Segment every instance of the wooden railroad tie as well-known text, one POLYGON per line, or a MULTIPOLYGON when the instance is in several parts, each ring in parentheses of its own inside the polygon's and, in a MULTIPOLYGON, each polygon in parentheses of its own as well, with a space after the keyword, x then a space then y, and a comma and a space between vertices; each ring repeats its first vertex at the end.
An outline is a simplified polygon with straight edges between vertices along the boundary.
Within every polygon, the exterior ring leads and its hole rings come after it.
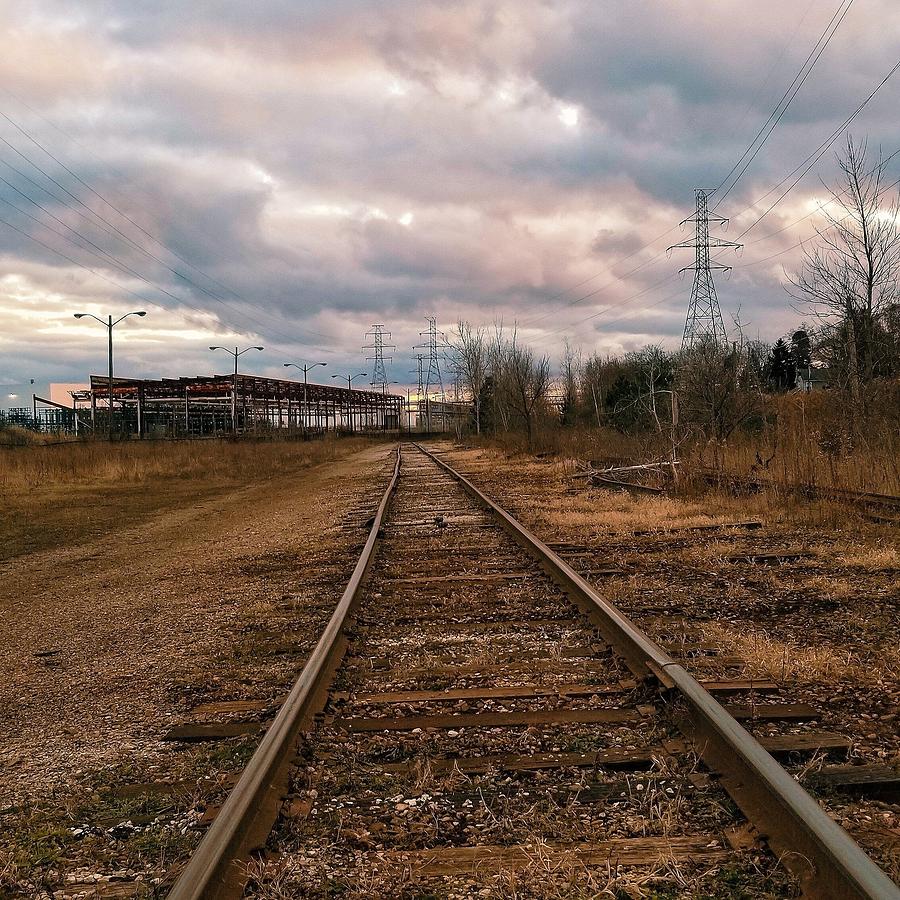
POLYGON ((565 870, 573 866, 654 867, 668 862, 701 860, 707 863, 721 861, 734 856, 723 837, 711 835, 696 836, 624 838, 587 844, 572 845, 544 844, 510 846, 480 845, 469 847, 451 847, 413 851, 392 851, 369 854, 368 863, 373 869, 400 866, 414 877, 429 877, 474 874, 480 875, 507 870, 520 870, 536 864, 542 873, 565 870))

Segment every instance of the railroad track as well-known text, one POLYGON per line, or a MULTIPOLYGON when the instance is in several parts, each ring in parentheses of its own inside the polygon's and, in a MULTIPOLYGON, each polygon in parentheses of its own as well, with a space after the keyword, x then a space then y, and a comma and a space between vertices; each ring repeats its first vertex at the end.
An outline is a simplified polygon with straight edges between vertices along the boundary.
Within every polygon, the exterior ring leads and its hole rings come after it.
POLYGON ((170 898, 237 897, 289 872, 292 896, 328 896, 329 886, 348 885, 361 896, 421 896, 409 890, 471 892, 517 877, 572 879, 590 874, 727 868, 739 878, 749 854, 773 853, 810 897, 900 898, 897 888, 777 761, 847 748, 847 737, 816 731, 814 708, 782 700, 774 683, 703 677, 698 652, 681 637, 668 649, 653 643, 564 560, 440 459, 413 445, 404 446, 347 589, 290 694, 171 893, 170 898), (766 749, 748 733, 767 722, 766 749), (267 862, 249 862, 267 842, 267 862))
POLYGON ((812 500, 828 500, 857 508, 873 520, 890 524, 900 524, 900 496, 804 483, 783 482, 761 477, 720 472, 713 469, 699 469, 697 475, 709 484, 724 486, 733 491, 738 490, 755 492, 768 490, 812 500))
MULTIPOLYGON (((875 492, 863 491, 798 482, 786 482, 760 476, 738 474, 705 467, 683 470, 682 474, 687 478, 725 489, 733 493, 753 493, 769 491, 810 500, 827 500, 856 508, 866 517, 876 522, 886 524, 900 524, 900 496, 875 492)), ((644 493, 658 494, 666 492, 665 483, 645 484, 635 480, 622 480, 628 469, 653 469, 652 475, 666 474, 665 465, 661 463, 655 466, 631 466, 617 461, 611 473, 595 468, 593 462, 582 461, 578 463, 580 470, 573 477, 586 479, 595 486, 644 493)))

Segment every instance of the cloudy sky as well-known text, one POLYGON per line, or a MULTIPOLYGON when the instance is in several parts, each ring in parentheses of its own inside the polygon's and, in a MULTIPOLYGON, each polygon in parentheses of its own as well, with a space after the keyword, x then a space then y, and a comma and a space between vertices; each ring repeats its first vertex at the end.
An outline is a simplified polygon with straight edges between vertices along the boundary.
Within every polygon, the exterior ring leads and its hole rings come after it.
MULTIPOLYGON (((328 374, 370 370, 361 347, 371 323, 385 323, 397 348, 388 378, 408 384, 414 345, 429 313, 449 332, 455 321, 519 323, 519 334, 556 358, 566 338, 586 352, 616 353, 652 342, 677 347, 691 283, 676 270, 691 263, 690 251, 665 252, 667 246, 691 237, 676 224, 692 212, 694 187, 717 187, 752 141, 840 5, 837 0, 546 0, 290 0, 209 2, 4 0, 0 5, 5 47, 0 63, 0 382, 83 380, 87 371, 105 371, 105 335, 99 325, 71 314, 149 311, 117 328, 118 374, 170 376, 228 370, 228 357, 211 355, 208 344, 264 344, 266 352, 243 357, 246 370, 281 376, 283 361, 328 361, 328 374)), ((780 195, 773 189, 852 113, 897 61, 900 6, 895 0, 856 0, 786 115, 718 212, 732 219, 726 236, 734 240, 780 195)), ((800 321, 782 284, 799 259, 795 244, 815 234, 824 181, 835 179, 835 145, 781 203, 744 237, 730 277, 717 279, 726 325, 738 314, 750 335, 773 339, 800 321)), ((885 85, 851 129, 887 154, 900 148, 900 75, 885 85)))

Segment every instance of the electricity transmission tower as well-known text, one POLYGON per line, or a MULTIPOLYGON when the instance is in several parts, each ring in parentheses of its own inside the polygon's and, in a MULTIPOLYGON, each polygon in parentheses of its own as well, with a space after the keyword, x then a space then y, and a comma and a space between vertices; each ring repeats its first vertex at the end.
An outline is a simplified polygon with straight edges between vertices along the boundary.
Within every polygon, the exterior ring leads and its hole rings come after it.
MULTIPOLYGON (((421 399, 424 394, 424 376, 423 363, 424 357, 421 353, 416 355, 417 366, 415 372, 417 376, 417 396, 421 399)), ((413 373, 411 369, 410 374, 413 373)))
POLYGON ((695 265, 682 268, 679 272, 694 271, 694 278, 684 330, 682 348, 688 349, 695 345, 710 342, 723 347, 726 343, 727 338, 712 274, 714 270, 729 271, 731 267, 710 262, 710 248, 738 248, 743 245, 716 237, 709 237, 709 222, 725 225, 729 220, 708 212, 708 199, 710 192, 699 188, 696 193, 696 210, 695 215, 684 220, 681 224, 693 223, 695 227, 695 239, 674 245, 668 249, 690 248, 695 250, 695 265))
POLYGON ((392 333, 384 331, 384 324, 373 324, 366 337, 372 337, 372 343, 362 347, 363 350, 373 350, 374 356, 366 358, 368 362, 373 362, 372 375, 370 384, 374 388, 381 384, 383 392, 388 382, 385 366, 385 361, 392 362, 392 357, 384 357, 384 349, 395 349, 395 345, 388 345, 384 343, 385 338, 390 339, 392 333))
POLYGON ((420 345, 415 345, 413 349, 428 349, 428 360, 427 373, 423 384, 420 388, 420 394, 423 388, 426 397, 433 389, 439 390, 442 401, 444 392, 440 364, 440 357, 438 351, 439 344, 442 348, 445 344, 445 336, 436 330, 436 316, 427 316, 426 319, 429 324, 428 331, 420 332, 420 336, 427 336, 427 342, 420 345))

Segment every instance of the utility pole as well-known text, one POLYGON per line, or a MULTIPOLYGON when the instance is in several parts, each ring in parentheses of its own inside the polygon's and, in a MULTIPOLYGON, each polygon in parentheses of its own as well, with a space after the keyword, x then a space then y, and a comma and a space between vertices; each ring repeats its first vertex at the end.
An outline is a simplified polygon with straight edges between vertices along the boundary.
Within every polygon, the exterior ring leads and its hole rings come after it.
POLYGON ((682 221, 681 226, 692 222, 695 227, 694 239, 673 245, 667 249, 695 249, 695 264, 678 270, 682 272, 693 271, 694 277, 683 336, 682 349, 689 349, 698 344, 710 343, 723 347, 728 343, 712 273, 716 270, 728 272, 732 267, 710 263, 710 247, 738 249, 743 245, 716 237, 709 237, 709 222, 726 225, 729 220, 708 212, 708 198, 711 192, 703 189, 696 189, 696 211, 694 215, 682 221))
POLYGON ((654 418, 659 426, 659 420, 657 415, 655 398, 657 394, 669 394, 671 399, 671 442, 669 462, 673 483, 678 484, 677 434, 679 415, 678 396, 676 390, 657 390, 651 384, 651 405, 654 418))
POLYGON ((112 442, 114 433, 113 418, 113 328, 122 321, 130 316, 145 317, 146 311, 133 311, 125 314, 115 320, 109 314, 106 321, 93 314, 81 313, 74 314, 75 319, 92 318, 108 328, 108 439, 112 442))
POLYGON ((233 349, 216 345, 208 347, 212 351, 219 350, 223 350, 233 356, 234 361, 233 380, 231 402, 231 408, 232 430, 233 435, 237 435, 237 399, 238 377, 238 360, 241 355, 252 350, 262 351, 265 349, 261 346, 252 346, 241 350, 237 347, 233 349))

